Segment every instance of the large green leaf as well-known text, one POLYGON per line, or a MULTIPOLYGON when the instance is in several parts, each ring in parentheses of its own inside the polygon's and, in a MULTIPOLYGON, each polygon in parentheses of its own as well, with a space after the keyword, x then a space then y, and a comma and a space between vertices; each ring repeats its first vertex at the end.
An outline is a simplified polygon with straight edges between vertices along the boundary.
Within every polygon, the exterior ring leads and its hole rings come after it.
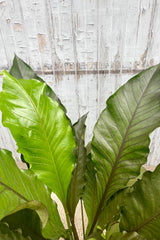
MULTIPOLYGON (((40 82, 44 82, 44 80, 38 76, 37 75, 30 66, 21 59, 16 55, 15 56, 13 62, 13 64, 10 71, 10 74, 17 79, 36 79, 40 81, 40 82)), ((46 90, 47 97, 48 96, 52 98, 52 99, 56 100, 65 113, 66 113, 66 109, 65 108, 58 97, 56 95, 52 89, 47 85, 46 90)))
POLYGON ((12 231, 16 230, 17 229, 21 229, 23 237, 25 237, 30 236, 32 240, 39 240, 46 239, 41 235, 42 228, 40 219, 36 212, 30 209, 24 209, 20 211, 19 211, 8 216, 4 218, 3 218, 1 222, 7 223, 9 225, 9 229, 12 231))
POLYGON ((18 80, 9 75, 6 71, 3 71, 3 90, 0 96, 0 108, 2 112, 2 122, 4 126, 8 127, 17 143, 18 151, 24 155, 25 160, 31 164, 31 168, 45 184, 49 186, 57 195, 65 207, 67 195, 68 186, 70 182, 75 160, 73 153, 75 143, 71 128, 67 119, 62 109, 61 109, 56 101, 46 96, 45 92, 46 88, 46 84, 45 84, 33 79, 29 80, 24 80, 22 79, 18 80))
POLYGON ((85 183, 85 171, 86 167, 87 157, 84 139, 85 135, 85 130, 86 128, 85 123, 87 115, 85 115, 81 117, 78 122, 73 125, 73 128, 75 133, 75 137, 77 145, 74 151, 76 156, 76 162, 71 181, 69 186, 68 193, 68 206, 70 217, 73 218, 74 216, 75 210, 78 202, 82 196, 85 183))
POLYGON ((8 225, 9 224, 0 222, 0 240, 32 240, 29 236, 27 237, 23 237, 20 229, 13 231, 10 230, 8 225))
POLYGON ((101 229, 105 229, 107 224, 108 226, 112 225, 118 221, 120 217, 120 209, 125 203, 126 196, 129 190, 130 189, 126 188, 121 190, 120 190, 113 195, 107 203, 99 217, 98 221, 98 225, 99 227, 100 225, 101 229))
POLYGON ((140 167, 146 162, 149 150, 149 142, 150 144, 149 134, 156 128, 160 126, 160 64, 140 73, 129 81, 107 100, 107 106, 101 114, 97 123, 94 129, 94 135, 92 141, 92 151, 91 151, 95 169, 95 174, 94 179, 95 185, 92 184, 92 189, 86 186, 85 201, 86 211, 89 219, 89 223, 88 227, 90 234, 96 225, 99 216, 108 199, 116 192, 127 184, 128 180, 139 175, 140 167), (94 191, 94 198, 92 198, 92 194, 89 193, 94 191))
POLYGON ((128 187, 125 188, 120 190, 117 192, 112 196, 104 207, 102 212, 99 217, 97 222, 100 227, 104 230, 106 227, 106 225, 108 225, 107 229, 108 228, 118 221, 119 221, 121 209, 122 206, 125 205, 126 199, 127 194, 132 191, 132 187, 135 182, 142 178, 143 175, 145 171, 146 171, 144 167, 141 167, 141 171, 139 176, 136 178, 130 180, 127 184, 128 187))
MULTIPOLYGON (((49 215, 48 222, 46 226, 43 230, 44 236, 49 238, 48 231, 52 230, 52 234, 57 240, 61 236, 65 234, 65 230, 62 224, 58 213, 56 204, 52 200, 50 196, 50 192, 42 182, 38 180, 31 170, 20 170, 13 159, 10 152, 6 150, 0 150, 0 219, 1 219, 8 215, 12 213, 20 210, 24 208, 34 208, 33 203, 30 207, 30 201, 36 200, 36 202, 44 204, 47 208, 49 215)), ((41 215, 41 212, 37 212, 41 215)))
POLYGON ((134 231, 145 237, 147 240, 151 240, 155 239, 159 240, 160 234, 160 164, 155 170, 152 174, 152 172, 145 172, 143 176, 142 180, 138 181, 134 186, 134 189, 132 193, 128 195, 126 199, 126 203, 122 209, 122 215, 120 223, 120 229, 125 231, 130 232, 134 231))

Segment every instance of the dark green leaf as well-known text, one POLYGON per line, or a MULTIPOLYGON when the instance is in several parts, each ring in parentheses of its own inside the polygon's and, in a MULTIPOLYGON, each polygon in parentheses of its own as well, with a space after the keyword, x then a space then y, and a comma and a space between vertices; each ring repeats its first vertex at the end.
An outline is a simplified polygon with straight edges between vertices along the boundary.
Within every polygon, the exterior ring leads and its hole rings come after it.
POLYGON ((91 181, 96 183, 94 185, 86 187, 85 200, 85 206, 89 221, 88 229, 90 229, 90 234, 96 225, 98 218, 104 206, 109 198, 120 189, 124 188, 129 180, 139 175, 141 164, 142 166, 146 162, 149 151, 149 142, 150 144, 149 134, 156 128, 160 126, 160 92, 159 88, 160 82, 160 64, 140 73, 129 81, 107 100, 107 107, 101 114, 97 123, 94 129, 94 135, 92 141, 92 149, 91 153, 95 169, 95 179, 91 181), (94 192, 94 199, 93 194, 89 194, 94 192))
POLYGON ((110 240, 147 240, 135 232, 129 233, 124 233, 126 232, 122 233, 116 233, 112 235, 109 239, 110 240))
POLYGON ((152 174, 152 172, 145 172, 142 178, 142 179, 135 183, 133 192, 129 194, 127 198, 126 199, 126 203, 122 209, 122 216, 120 224, 120 229, 125 231, 130 232, 134 231, 145 237, 147 240, 151 240, 155 239, 159 240, 160 234, 160 164, 155 170, 152 174))
MULTIPOLYGON (((10 71, 10 74, 17 79, 36 79, 40 81, 40 82, 44 82, 44 80, 38 76, 37 75, 30 66, 17 56, 15 55, 13 62, 13 64, 10 71)), ((57 101, 60 106, 65 113, 66 113, 66 109, 65 108, 58 97, 56 95, 52 89, 47 85, 46 90, 46 95, 57 101)))
POLYGON ((124 205, 127 193, 128 193, 129 189, 127 188, 120 190, 110 198, 110 199, 104 208, 102 212, 99 217, 98 222, 98 226, 99 226, 103 229, 105 229, 106 225, 111 225, 115 223, 119 220, 120 216, 120 208, 124 205))
MULTIPOLYGON (((65 230, 62 224, 57 210, 57 206, 52 200, 50 196, 50 192, 42 182, 38 180, 31 170, 20 170, 17 166, 15 162, 12 157, 11 152, 4 150, 0 150, 0 219, 1 219, 8 215, 12 213, 20 210, 27 207, 34 209, 33 200, 36 200, 36 208, 38 203, 41 207, 41 203, 46 206, 49 214, 48 222, 46 226, 43 230, 45 236, 49 238, 48 232, 52 229, 52 234, 57 238, 65 234, 65 230), (31 206, 30 204, 31 201, 31 206)), ((43 212, 38 211, 39 215, 43 223, 43 212)), ((46 222, 45 217, 44 221, 43 226, 46 222)))
POLYGON ((46 88, 46 84, 33 79, 27 81, 22 79, 18 80, 9 75, 6 71, 3 71, 3 90, 0 95, 0 108, 2 112, 2 122, 4 126, 8 127, 17 143, 18 151, 24 155, 26 162, 30 163, 32 169, 45 184, 51 188, 53 192, 55 192, 65 207, 67 196, 67 190, 70 182, 75 160, 73 153, 73 149, 75 148, 75 142, 69 122, 64 113, 56 101, 46 96, 45 92, 46 88))
POLYGON ((102 230, 98 229, 96 230, 98 231, 94 232, 91 236, 88 236, 90 237, 85 240, 102 240, 106 239, 104 235, 103 234, 102 230))
POLYGON ((85 144, 84 140, 85 134, 85 130, 86 128, 85 123, 87 115, 85 115, 81 117, 78 122, 73 125, 74 130, 75 134, 75 137, 77 145, 74 151, 75 151, 76 157, 76 164, 74 169, 72 178, 70 184, 68 192, 68 207, 70 214, 70 215, 73 219, 75 211, 78 202, 82 196, 85 183, 85 173, 87 157, 86 152, 85 144))
POLYGON ((9 225, 9 229, 12 231, 16 230, 17 229, 21 229, 23 237, 25 237, 30 236, 32 240, 45 240, 41 233, 42 229, 42 227, 40 219, 36 212, 30 209, 25 209, 20 211, 19 211, 4 218, 3 218, 1 222, 7 223, 9 225))
POLYGON ((21 154, 21 161, 26 164, 26 165, 29 170, 30 166, 29 163, 26 162, 24 158, 23 154, 21 154))
POLYGON ((11 231, 9 228, 7 223, 4 223, 0 222, 0 240, 33 240, 29 237, 23 237, 20 229, 19 229, 15 231, 11 231))

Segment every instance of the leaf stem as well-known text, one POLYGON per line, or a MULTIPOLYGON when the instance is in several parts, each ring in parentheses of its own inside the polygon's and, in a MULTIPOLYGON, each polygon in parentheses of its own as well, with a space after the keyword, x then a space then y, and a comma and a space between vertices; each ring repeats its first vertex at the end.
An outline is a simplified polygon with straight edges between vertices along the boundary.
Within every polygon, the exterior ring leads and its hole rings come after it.
POLYGON ((67 210, 65 210, 66 219, 68 228, 70 230, 71 234, 71 240, 73 240, 72 232, 72 228, 70 222, 69 214, 67 210))
POLYGON ((83 203, 82 199, 80 199, 81 209, 82 223, 83 236, 83 240, 85 239, 85 233, 84 220, 84 216, 83 207, 83 203))
POLYGON ((78 234, 76 228, 74 220, 74 216, 72 219, 70 216, 70 220, 72 227, 72 231, 74 236, 74 240, 79 240, 78 234))

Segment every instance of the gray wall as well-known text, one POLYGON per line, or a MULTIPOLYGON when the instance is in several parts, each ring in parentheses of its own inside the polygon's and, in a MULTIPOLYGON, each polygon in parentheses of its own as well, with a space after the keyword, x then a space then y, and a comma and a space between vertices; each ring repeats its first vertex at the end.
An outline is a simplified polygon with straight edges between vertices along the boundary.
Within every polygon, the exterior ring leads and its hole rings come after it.
MULTIPOLYGON (((105 106, 106 99, 120 86, 131 77, 140 71, 148 67, 160 62, 160 0, 26 0, 0 0, 0 69, 9 69, 11 65, 15 53, 29 63, 32 67, 55 91, 67 108, 69 117, 75 122, 82 114, 88 112, 86 141, 91 140, 93 127, 98 116, 101 111, 105 106)), ((152 134, 151 153, 149 157, 148 164, 156 165, 160 159, 160 154, 158 150, 160 145, 158 129, 155 134, 152 134)), ((15 144, 11 137, 9 132, 0 125, 0 146, 12 150, 17 159, 15 144)))

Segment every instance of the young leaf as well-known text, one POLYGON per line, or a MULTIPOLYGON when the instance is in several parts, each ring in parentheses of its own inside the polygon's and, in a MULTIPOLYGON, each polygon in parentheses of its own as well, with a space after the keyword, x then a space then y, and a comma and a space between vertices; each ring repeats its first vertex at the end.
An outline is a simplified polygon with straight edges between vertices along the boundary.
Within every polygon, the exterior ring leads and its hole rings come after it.
POLYGON ((32 240, 29 236, 25 237, 23 237, 20 229, 19 229, 16 231, 11 231, 9 228, 7 223, 4 223, 0 222, 0 240, 32 240))
POLYGON ((36 212, 30 209, 24 209, 20 211, 19 211, 8 216, 1 220, 3 221, 0 221, 6 223, 9 225, 9 229, 12 231, 16 230, 17 229, 21 229, 23 237, 25 237, 29 236, 34 240, 45 240, 41 233, 42 228, 40 219, 36 212))
POLYGON ((33 79, 27 81, 22 79, 18 80, 9 75, 5 70, 3 73, 3 90, 0 95, 0 108, 2 112, 2 122, 4 126, 8 127, 17 143, 18 151, 23 154, 26 161, 31 164, 31 168, 45 184, 49 186, 53 192, 55 192, 65 207, 66 202, 68 185, 69 185, 75 160, 73 153, 73 149, 75 148, 75 143, 71 128, 67 119, 64 113, 56 101, 46 96, 45 92, 46 84, 45 84, 33 79))
MULTIPOLYGON (((52 200, 50 196, 50 192, 49 192, 44 184, 38 180, 36 176, 30 171, 32 170, 22 171, 18 168, 9 151, 5 150, 0 150, 0 219, 1 219, 10 214, 17 211, 21 210, 22 208, 26 208, 30 201, 37 200, 39 204, 41 203, 48 207, 47 208, 49 215, 48 223, 47 224, 43 231, 45 236, 49 237, 45 229, 49 230, 52 226, 52 235, 54 234, 57 238, 65 234, 65 230, 62 224, 58 213, 56 204, 52 200), (57 230, 59 225, 59 231, 57 230)), ((34 206, 32 205, 30 208, 34 206)))
POLYGON ((87 115, 85 115, 81 117, 78 122, 73 125, 74 130, 75 134, 75 137, 77 145, 75 151, 74 149, 76 156, 76 163, 72 178, 69 186, 68 193, 68 207, 70 214, 70 215, 73 219, 75 211, 78 202, 82 196, 83 190, 85 183, 85 173, 87 157, 85 145, 84 141, 85 131, 86 128, 85 123, 87 115))
MULTIPOLYGON (((14 78, 19 79, 36 79, 40 81, 40 82, 44 82, 44 80, 38 76, 37 75, 30 66, 21 59, 16 55, 15 56, 13 62, 13 64, 11 68, 10 73, 14 78)), ((66 109, 65 108, 58 97, 56 95, 52 89, 47 85, 46 90, 46 95, 57 101, 60 106, 65 113, 66 113, 66 109)))
POLYGON ((149 150, 149 142, 150 144, 149 134, 156 128, 160 126, 160 93, 159 89, 160 81, 160 65, 157 65, 140 73, 129 81, 107 100, 107 106, 101 114, 97 123, 94 129, 94 135, 92 141, 92 152, 91 152, 96 172, 95 178, 96 178, 95 182, 96 186, 89 190, 89 193, 86 192, 87 200, 90 204, 89 209, 86 203, 86 210, 89 220, 90 233, 92 232, 95 226, 103 208, 107 201, 113 194, 126 185, 129 179, 136 177, 139 173, 141 165, 142 165, 146 162, 149 150), (90 194, 91 191, 95 193, 94 200, 90 194), (90 208, 90 207, 92 207, 92 212, 90 208))
POLYGON ((148 240, 159 239, 160 233, 160 200, 160 164, 155 170, 152 174, 152 172, 145 172, 142 178, 142 179, 135 183, 133 192, 128 195, 125 206, 122 209, 122 215, 120 223, 120 227, 121 231, 126 230, 124 231, 130 232, 134 231, 138 233, 148 240))

